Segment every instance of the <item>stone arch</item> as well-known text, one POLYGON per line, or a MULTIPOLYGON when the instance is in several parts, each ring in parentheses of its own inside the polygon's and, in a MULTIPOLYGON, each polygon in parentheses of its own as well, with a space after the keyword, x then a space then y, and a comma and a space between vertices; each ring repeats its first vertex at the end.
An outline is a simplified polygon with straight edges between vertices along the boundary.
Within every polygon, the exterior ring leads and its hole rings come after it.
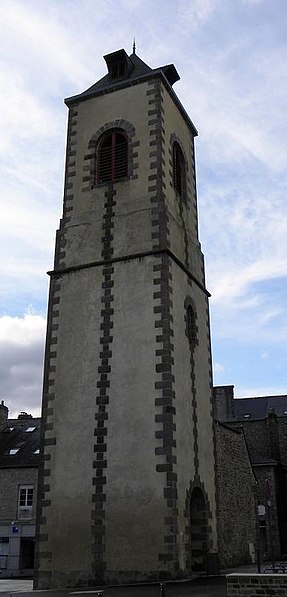
POLYGON ((170 136, 170 143, 171 151, 174 144, 175 143, 177 143, 179 146, 182 152, 184 158, 186 170, 187 173, 189 169, 188 166, 188 161, 184 147, 180 139, 176 133, 172 133, 170 136))
POLYGON ((207 493, 203 484, 197 476, 194 481, 190 483, 190 487, 186 492, 186 506, 185 515, 188 522, 186 529, 186 555, 187 567, 191 574, 197 574, 204 575, 209 573, 210 569, 216 569, 216 566, 212 565, 210 554, 213 546, 211 526, 210 523, 212 516, 207 493))
POLYGON ((138 166, 134 160, 137 154, 134 154, 133 148, 139 144, 133 141, 135 135, 135 128, 130 122, 123 119, 116 119, 105 124, 93 134, 88 143, 87 153, 84 158, 83 186, 82 190, 87 191, 107 183, 96 183, 96 148, 101 137, 109 130, 116 129, 124 131, 128 140, 128 174, 127 179, 134 178, 134 171, 138 166))
POLYGON ((184 303, 185 311, 185 333, 188 339, 190 346, 192 350, 198 345, 198 331, 197 318, 197 314, 194 301, 192 300, 190 296, 187 296, 184 303))
POLYGON ((174 188, 174 144, 178 145, 183 157, 185 173, 184 174, 184 188, 182 194, 180 194, 175 190, 176 195, 180 196, 180 197, 186 204, 190 190, 190 183, 188 161, 187 156, 183 145, 180 139, 175 133, 170 134, 170 145, 169 149, 170 161, 170 177, 171 175, 170 184, 174 188))

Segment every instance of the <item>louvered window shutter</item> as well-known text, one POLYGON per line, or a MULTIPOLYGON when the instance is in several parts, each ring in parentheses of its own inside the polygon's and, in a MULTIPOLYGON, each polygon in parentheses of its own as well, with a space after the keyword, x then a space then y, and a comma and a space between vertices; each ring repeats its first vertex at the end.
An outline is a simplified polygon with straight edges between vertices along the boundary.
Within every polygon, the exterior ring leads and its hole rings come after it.
POLYGON ((128 144, 126 136, 120 132, 114 130, 105 135, 99 145, 98 152, 98 157, 97 180, 98 183, 118 180, 127 176, 128 164, 128 144))

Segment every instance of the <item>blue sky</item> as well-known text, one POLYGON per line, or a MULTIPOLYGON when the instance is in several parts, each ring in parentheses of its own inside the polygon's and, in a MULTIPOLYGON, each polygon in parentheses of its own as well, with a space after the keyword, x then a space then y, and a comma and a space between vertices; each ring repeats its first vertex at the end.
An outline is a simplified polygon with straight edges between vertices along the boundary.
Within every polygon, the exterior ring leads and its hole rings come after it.
POLYGON ((0 0, 0 29, 2 44, 0 59, 1 112, 0 151, 1 185, 0 216, 0 397, 9 405, 11 415, 23 409, 37 415, 40 407, 43 352, 48 282, 46 271, 52 268, 55 232, 61 213, 67 112, 62 99, 84 90, 106 73, 102 55, 123 47, 131 53, 133 37, 136 37, 138 55, 153 68, 173 61, 182 79, 173 87, 200 133, 196 141, 200 236, 206 263, 207 286, 212 295, 210 303, 211 312, 214 378, 215 384, 234 384, 236 396, 244 396, 287 393, 287 317, 286 313, 287 243, 287 133, 286 116, 287 94, 287 0, 42 0, 0 0))

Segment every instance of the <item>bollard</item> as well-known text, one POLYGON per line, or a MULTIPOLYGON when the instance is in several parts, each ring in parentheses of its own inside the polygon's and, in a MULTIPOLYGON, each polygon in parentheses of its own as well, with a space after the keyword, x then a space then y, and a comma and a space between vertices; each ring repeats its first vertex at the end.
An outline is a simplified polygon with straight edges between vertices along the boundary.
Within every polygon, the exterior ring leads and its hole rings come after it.
POLYGON ((165 583, 160 583, 160 597, 166 597, 166 588, 165 583))

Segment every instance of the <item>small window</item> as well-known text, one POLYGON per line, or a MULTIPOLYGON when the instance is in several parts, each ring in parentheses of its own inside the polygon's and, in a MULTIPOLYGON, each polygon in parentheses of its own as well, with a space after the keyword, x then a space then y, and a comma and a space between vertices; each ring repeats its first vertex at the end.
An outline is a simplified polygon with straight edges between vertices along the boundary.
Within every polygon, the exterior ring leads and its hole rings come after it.
POLYGON ((122 132, 117 130, 113 130, 103 136, 98 146, 97 157, 97 183, 108 182, 112 182, 127 177, 128 165, 128 143, 126 135, 122 132))
POLYGON ((176 142, 174 142, 173 147, 173 185, 176 192, 183 198, 185 194, 185 162, 182 150, 181 151, 180 145, 176 142))
POLYGON ((191 344, 195 344, 196 343, 197 331, 196 323, 195 314, 193 307, 190 305, 188 305, 187 310, 187 332, 188 338, 191 344))
POLYGON ((27 433, 32 432, 37 428, 35 427, 28 427, 25 431, 27 433))
POLYGON ((123 60, 122 62, 120 62, 113 64, 111 70, 111 74, 112 80, 120 78, 125 76, 126 72, 126 64, 123 60))
POLYGON ((41 453, 40 452, 40 451, 41 450, 37 449, 32 453, 37 454, 41 453))
POLYGON ((34 495, 34 490, 33 486, 20 486, 19 490, 18 511, 18 518, 27 519, 32 517, 32 511, 34 495))
POLYGON ((20 448, 12 448, 10 449, 9 450, 9 455, 14 455, 18 453, 19 449, 20 448))
POLYGON ((246 413, 245 415, 244 413, 244 418, 250 418, 251 414, 250 416, 250 413, 246 413))

